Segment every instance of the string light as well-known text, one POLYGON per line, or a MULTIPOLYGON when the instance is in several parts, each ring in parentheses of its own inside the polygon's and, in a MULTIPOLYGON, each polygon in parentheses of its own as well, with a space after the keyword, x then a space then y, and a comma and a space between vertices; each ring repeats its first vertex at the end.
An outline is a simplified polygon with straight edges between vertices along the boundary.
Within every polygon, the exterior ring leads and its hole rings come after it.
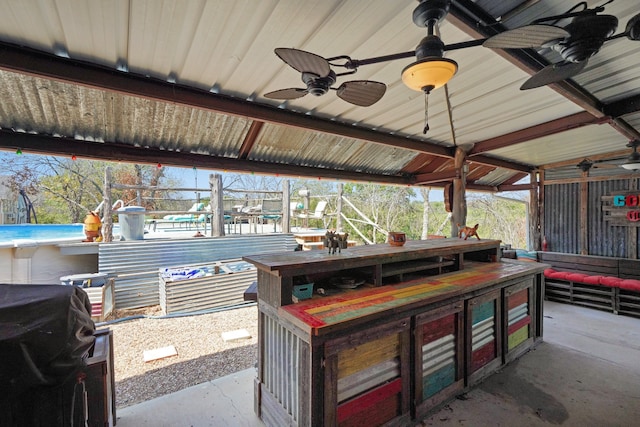
POLYGON ((75 161, 77 160, 77 156, 76 155, 72 155, 71 158, 74 162, 75 161))
POLYGON ((162 168, 162 164, 160 163, 158 163, 157 166, 157 168, 162 168))
POLYGON ((22 151, 19 147, 16 151, 16 155, 22 155, 22 151))

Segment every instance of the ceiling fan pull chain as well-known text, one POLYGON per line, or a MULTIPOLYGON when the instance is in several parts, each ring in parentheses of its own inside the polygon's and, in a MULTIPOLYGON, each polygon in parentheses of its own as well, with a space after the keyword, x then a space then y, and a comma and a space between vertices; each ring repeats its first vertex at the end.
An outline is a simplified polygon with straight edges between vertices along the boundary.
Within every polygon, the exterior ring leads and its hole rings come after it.
POLYGON ((427 133, 429 129, 428 120, 428 98, 429 94, 428 92, 424 92, 425 100, 425 123, 423 131, 423 135, 427 133))

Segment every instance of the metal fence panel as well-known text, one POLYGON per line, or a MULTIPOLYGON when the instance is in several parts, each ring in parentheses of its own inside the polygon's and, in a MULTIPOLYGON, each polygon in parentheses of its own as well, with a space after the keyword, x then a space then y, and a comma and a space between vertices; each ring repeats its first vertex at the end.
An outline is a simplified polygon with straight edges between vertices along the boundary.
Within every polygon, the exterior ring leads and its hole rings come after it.
POLYGON ((271 234, 269 235, 254 235, 211 238, 187 239, 165 239, 115 242, 99 245, 98 263, 100 272, 112 274, 115 278, 115 304, 117 309, 146 307, 159 304, 159 269, 183 265, 211 263, 217 261, 257 254, 294 251, 297 244, 292 234, 271 234))

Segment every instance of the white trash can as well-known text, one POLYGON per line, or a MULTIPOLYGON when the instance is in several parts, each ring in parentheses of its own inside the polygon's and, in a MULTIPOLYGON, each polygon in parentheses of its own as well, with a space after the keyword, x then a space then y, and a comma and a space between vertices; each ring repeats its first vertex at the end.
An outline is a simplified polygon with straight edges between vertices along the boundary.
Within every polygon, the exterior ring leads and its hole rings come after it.
POLYGON ((120 232, 121 240, 144 240, 144 234, 145 210, 146 208, 138 206, 129 206, 118 209, 118 216, 120 227, 120 232))

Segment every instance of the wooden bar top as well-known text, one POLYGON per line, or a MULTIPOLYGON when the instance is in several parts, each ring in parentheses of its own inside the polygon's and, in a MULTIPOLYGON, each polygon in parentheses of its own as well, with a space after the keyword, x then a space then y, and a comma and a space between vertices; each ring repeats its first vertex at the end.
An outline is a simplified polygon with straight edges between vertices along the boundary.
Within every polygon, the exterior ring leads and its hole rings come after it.
POLYGON ((485 263, 471 262, 462 270, 435 276, 430 276, 403 283, 378 287, 363 287, 353 290, 347 290, 338 295, 322 297, 315 294, 313 298, 279 308, 279 315, 312 335, 323 335, 341 329, 365 323, 371 320, 391 315, 401 307, 403 311, 464 295, 502 283, 508 280, 543 272, 545 264, 517 262, 497 262, 485 263))
POLYGON ((341 253, 329 254, 325 251, 312 251, 284 252, 273 254, 264 254, 245 256, 243 260, 253 263, 259 269, 276 273, 281 276, 324 271, 328 269, 335 270, 410 260, 433 256, 445 256, 455 254, 499 248, 500 241, 487 239, 477 240, 452 239, 413 240, 400 247, 383 244, 357 246, 342 250, 341 253))

